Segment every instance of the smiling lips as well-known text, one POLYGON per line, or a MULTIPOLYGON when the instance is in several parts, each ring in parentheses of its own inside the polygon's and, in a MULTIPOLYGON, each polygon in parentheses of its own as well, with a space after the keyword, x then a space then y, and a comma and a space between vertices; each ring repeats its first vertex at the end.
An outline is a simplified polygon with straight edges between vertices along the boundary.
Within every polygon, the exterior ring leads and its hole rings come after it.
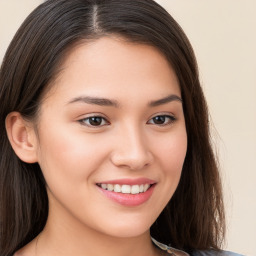
POLYGON ((131 185, 109 184, 96 184, 99 186, 103 189, 105 190, 112 191, 119 193, 128 194, 137 194, 146 192, 150 187, 152 185, 148 184, 135 185, 131 185))
POLYGON ((128 180, 129 179, 121 180, 111 181, 99 183, 96 184, 104 195, 118 203, 122 205, 129 206, 137 206, 142 204, 146 202, 151 196, 153 192, 156 182, 148 179, 144 179, 128 180))

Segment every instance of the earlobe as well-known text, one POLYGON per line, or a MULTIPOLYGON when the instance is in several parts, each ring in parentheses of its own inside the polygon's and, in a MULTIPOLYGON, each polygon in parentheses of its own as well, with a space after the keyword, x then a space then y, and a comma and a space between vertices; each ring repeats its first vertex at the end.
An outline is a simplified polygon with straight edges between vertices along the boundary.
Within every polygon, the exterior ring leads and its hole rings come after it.
POLYGON ((5 123, 8 137, 8 138, 10 142, 13 149, 18 157, 23 161, 27 163, 33 163, 37 162, 37 140, 36 135, 34 129, 31 124, 30 124, 26 121, 24 119, 19 112, 12 112, 7 115, 5 123))

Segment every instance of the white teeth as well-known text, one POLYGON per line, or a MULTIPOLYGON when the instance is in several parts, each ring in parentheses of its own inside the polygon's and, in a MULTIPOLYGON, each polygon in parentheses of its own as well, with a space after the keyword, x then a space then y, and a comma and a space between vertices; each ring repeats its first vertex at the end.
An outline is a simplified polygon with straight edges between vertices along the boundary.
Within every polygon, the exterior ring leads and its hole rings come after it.
POLYGON ((98 184, 101 188, 105 190, 112 191, 119 193, 130 194, 137 194, 145 192, 149 189, 150 185, 150 184, 132 185, 128 185, 110 184, 98 184))
POLYGON ((107 188, 107 184, 101 184, 101 187, 106 190, 107 188))
POLYGON ((131 186, 129 185, 122 185, 121 190, 122 193, 129 194, 131 193, 131 186))
POLYGON ((131 194, 138 194, 139 192, 139 185, 133 185, 131 188, 131 194))
POLYGON ((145 184, 144 187, 144 192, 146 192, 150 186, 149 184, 145 184))
POLYGON ((107 190, 112 191, 114 190, 114 186, 111 184, 107 184, 107 190))
POLYGON ((119 184, 115 184, 114 187, 114 192, 121 192, 121 186, 119 184))

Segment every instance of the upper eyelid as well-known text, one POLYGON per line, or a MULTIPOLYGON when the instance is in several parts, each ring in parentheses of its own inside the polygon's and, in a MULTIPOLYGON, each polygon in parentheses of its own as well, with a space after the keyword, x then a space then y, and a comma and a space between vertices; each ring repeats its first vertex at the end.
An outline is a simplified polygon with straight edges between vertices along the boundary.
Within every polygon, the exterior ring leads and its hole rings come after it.
POLYGON ((101 117, 105 119, 109 119, 106 117, 107 116, 99 112, 97 113, 96 111, 95 113, 83 114, 78 116, 77 119, 79 120, 88 118, 93 117, 101 117))
POLYGON ((174 118, 177 119, 176 115, 172 113, 168 112, 162 112, 155 114, 150 117, 149 120, 155 117, 160 116, 169 116, 174 118))
MULTIPOLYGON (((109 117, 108 117, 104 114, 100 112, 91 112, 93 113, 84 114, 80 115, 75 119, 80 120, 86 119, 92 117, 100 117, 104 119, 109 122, 109 117)), ((152 115, 147 119, 150 120, 155 117, 160 116, 169 116, 173 118, 177 119, 177 117, 174 113, 170 112, 160 112, 156 113, 152 115)))
POLYGON ((156 117, 163 116, 168 118, 168 117, 173 119, 177 119, 174 115, 166 114, 159 114, 161 115, 156 115, 151 117, 149 120, 151 120, 156 117))
MULTIPOLYGON (((96 113, 85 114, 78 116, 77 119, 80 120, 92 117, 100 117, 104 119, 108 120, 108 116, 107 118, 105 114, 104 116, 104 114, 95 112, 96 113)), ((174 118, 177 119, 176 115, 172 113, 168 112, 159 112, 161 113, 157 113, 149 117, 148 120, 149 120, 155 117, 160 116, 169 116, 174 118)))
POLYGON ((91 112, 93 113, 82 114, 80 115, 75 119, 80 120, 81 120, 93 117, 100 117, 106 120, 110 119, 104 114, 100 112, 91 112))

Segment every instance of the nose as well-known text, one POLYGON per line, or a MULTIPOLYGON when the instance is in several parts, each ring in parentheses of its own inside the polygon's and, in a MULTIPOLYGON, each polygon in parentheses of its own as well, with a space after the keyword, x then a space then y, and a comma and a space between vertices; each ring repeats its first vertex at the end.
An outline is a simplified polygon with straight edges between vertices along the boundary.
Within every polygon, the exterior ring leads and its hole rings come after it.
POLYGON ((120 167, 128 168, 132 170, 140 170, 152 164, 153 160, 153 155, 148 146, 149 142, 147 141, 146 136, 143 136, 143 131, 142 133, 139 129, 129 128, 124 129, 122 131, 119 135, 115 137, 115 144, 114 142, 115 147, 112 153, 111 158, 112 163, 117 166, 120 167))

